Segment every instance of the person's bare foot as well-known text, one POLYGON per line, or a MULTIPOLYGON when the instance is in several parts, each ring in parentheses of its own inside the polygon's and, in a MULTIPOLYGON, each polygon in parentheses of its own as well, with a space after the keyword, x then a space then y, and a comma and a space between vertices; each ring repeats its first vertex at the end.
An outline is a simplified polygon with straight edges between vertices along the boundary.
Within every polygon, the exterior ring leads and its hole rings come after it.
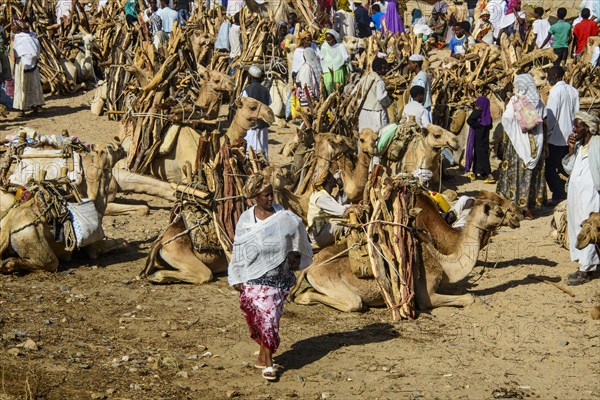
POLYGON ((533 220, 534 218, 534 216, 531 210, 527 209, 523 212, 524 218, 526 220, 533 220))
POLYGON ((25 117, 25 112, 23 111, 19 111, 18 113, 18 117, 21 118, 25 117))

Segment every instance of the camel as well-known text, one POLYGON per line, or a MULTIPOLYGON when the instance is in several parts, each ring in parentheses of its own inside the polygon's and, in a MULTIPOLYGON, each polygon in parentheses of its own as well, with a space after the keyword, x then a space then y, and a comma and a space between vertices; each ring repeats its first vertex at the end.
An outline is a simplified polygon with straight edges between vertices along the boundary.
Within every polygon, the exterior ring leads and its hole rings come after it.
POLYGON ((369 169, 371 158, 377 154, 377 144, 378 134, 370 129, 365 129, 359 134, 358 157, 355 163, 347 157, 342 157, 339 162, 340 170, 343 183, 343 189, 350 203, 357 203, 363 199, 363 193, 369 177, 369 169))
POLYGON ((219 115, 220 106, 225 95, 229 95, 233 92, 234 86, 233 78, 223 73, 213 70, 201 69, 201 73, 204 78, 204 84, 199 87, 199 92, 195 102, 196 106, 200 107, 205 113, 204 119, 216 119, 219 115))
MULTIPOLYGON (((494 229, 500 224, 504 217, 502 209, 494 203, 483 200, 474 206, 468 217, 467 223, 462 230, 453 229, 441 219, 424 218, 429 222, 426 228, 428 232, 442 231, 446 235, 451 247, 447 255, 441 254, 432 244, 422 243, 421 252, 422 261, 419 265, 419 269, 415 283, 415 292, 418 309, 422 310, 445 306, 465 306, 473 303, 472 294, 457 295, 444 295, 435 293, 441 284, 455 283, 465 278, 474 268, 481 245, 482 238, 485 233, 494 229)), ((348 266, 347 255, 325 263, 321 263, 348 248, 345 242, 324 249, 316 255, 311 266, 301 273, 297 287, 305 276, 312 288, 294 297, 295 303, 305 305, 321 303, 345 312, 361 311, 365 306, 375 306, 382 305, 384 301, 375 279, 358 279, 348 266)), ((432 207, 422 209, 417 217, 423 213, 440 216, 437 209, 432 207)), ((430 216, 425 214, 421 218, 430 216)))
POLYGON ((358 53, 360 49, 365 50, 365 43, 364 39, 359 38, 351 36, 344 36, 342 43, 346 49, 351 58, 358 53))
MULTIPOLYGON (((59 259, 70 260, 71 252, 65 250, 64 245, 55 241, 53 235, 35 203, 33 198, 22 203, 11 206, 0 222, 0 255, 5 255, 10 248, 18 255, 3 259, 0 268, 0 273, 12 273, 18 271, 42 271, 54 272, 58 269, 59 259)), ((100 217, 100 224, 107 205, 107 192, 111 177, 112 166, 126 154, 120 145, 107 145, 93 145, 90 153, 83 155, 84 173, 84 178, 77 188, 80 193, 85 193, 87 198, 91 199, 100 217)), ((104 239, 91 244, 85 247, 90 258, 96 258, 100 255, 113 250, 126 248, 127 244, 123 239, 104 239)), ((6 199, 6 194, 1 197, 6 199)))
POLYGON ((90 34, 85 34, 82 39, 84 44, 84 52, 80 51, 77 55, 74 63, 77 67, 78 71, 77 75, 80 82, 87 82, 92 80, 96 81, 96 77, 94 72, 93 59, 94 37, 90 34))
POLYGON ((432 172, 433 176, 429 182, 434 185, 439 183, 439 152, 442 148, 447 147, 454 149, 458 149, 458 141, 456 136, 449 131, 438 126, 431 124, 422 130, 423 135, 415 135, 408 144, 402 160, 401 164, 393 163, 390 167, 392 174, 403 173, 413 174, 419 170, 428 170, 432 172))
POLYGON ((592 212, 587 219, 582 222, 581 226, 582 228, 580 232, 577 237, 576 248, 578 249, 582 249, 586 247, 590 244, 596 244, 596 245, 600 243, 600 212, 592 212))

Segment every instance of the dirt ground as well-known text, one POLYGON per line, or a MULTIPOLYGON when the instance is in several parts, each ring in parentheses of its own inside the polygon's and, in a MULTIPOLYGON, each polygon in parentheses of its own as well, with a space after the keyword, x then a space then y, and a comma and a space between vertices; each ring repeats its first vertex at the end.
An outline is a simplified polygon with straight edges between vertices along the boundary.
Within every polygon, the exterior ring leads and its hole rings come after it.
MULTIPOLYGON (((128 201, 148 200, 152 209, 150 217, 105 217, 104 227, 108 237, 128 239, 129 250, 92 260, 81 257, 60 267, 60 273, 0 276, 0 399, 209 399, 237 397, 247 399, 481 399, 504 398, 579 399, 600 398, 600 322, 590 319, 589 308, 600 301, 600 280, 569 289, 575 297, 527 275, 564 285, 564 275, 577 269, 566 251, 549 239, 550 211, 532 221, 524 221, 518 230, 502 229, 481 257, 472 277, 456 287, 457 292, 468 290, 476 296, 476 303, 466 308, 443 308, 419 315, 417 320, 390 324, 389 313, 383 308, 348 315, 321 305, 309 307, 287 303, 282 321, 282 344, 275 360, 285 368, 278 383, 266 383, 253 366, 257 347, 250 338, 239 308, 236 292, 228 286, 225 276, 203 286, 181 285, 156 286, 136 278, 143 267, 150 244, 166 224, 170 203, 142 196, 122 196, 128 201)), ((47 134, 66 129, 88 142, 108 142, 116 133, 119 124, 91 114, 88 107, 92 92, 69 99, 49 99, 45 110, 36 118, 0 121, 1 137, 23 124, 47 134)), ((458 176, 447 183, 465 194, 484 187, 483 183, 467 183, 458 176)), ((272 146, 278 148, 287 136, 273 137, 272 146)))

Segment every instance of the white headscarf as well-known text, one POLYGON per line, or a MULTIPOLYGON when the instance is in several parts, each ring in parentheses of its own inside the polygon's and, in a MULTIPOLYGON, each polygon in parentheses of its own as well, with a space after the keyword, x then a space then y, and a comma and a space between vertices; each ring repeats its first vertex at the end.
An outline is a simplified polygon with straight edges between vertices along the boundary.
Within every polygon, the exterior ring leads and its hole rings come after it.
POLYGON ((536 109, 542 119, 546 117, 546 109, 542 101, 532 76, 528 74, 516 75, 514 82, 514 89, 515 95, 507 105, 502 117, 502 125, 514 148, 519 157, 524 163, 528 169, 534 169, 536 166, 543 152, 543 143, 544 139, 543 128, 543 123, 537 126, 529 133, 523 133, 518 120, 514 112, 513 101, 516 96, 526 97, 536 109), (535 153, 532 152, 532 143, 530 139, 531 134, 535 147, 535 153))
POLYGON ((304 61, 314 68, 316 74, 319 76, 322 74, 321 63, 319 58, 316 53, 314 49, 310 48, 306 48, 304 51, 303 55, 304 57, 304 61))
POLYGON ((328 30, 325 34, 331 34, 336 38, 336 42, 332 47, 326 41, 322 44, 321 51, 321 63, 322 71, 327 72, 331 69, 335 71, 341 68, 345 64, 349 62, 349 56, 345 46, 339 44, 339 35, 336 31, 332 30, 328 30))

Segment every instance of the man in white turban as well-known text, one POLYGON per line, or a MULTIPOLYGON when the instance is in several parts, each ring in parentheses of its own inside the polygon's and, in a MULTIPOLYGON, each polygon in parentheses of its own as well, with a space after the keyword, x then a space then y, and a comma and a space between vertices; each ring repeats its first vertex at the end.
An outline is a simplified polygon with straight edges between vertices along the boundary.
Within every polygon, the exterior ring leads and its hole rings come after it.
MULTIPOLYGON (((261 102, 267 106, 271 104, 271 99, 269 91, 261 82, 263 71, 257 66, 253 65, 249 68, 248 72, 250 76, 250 83, 245 89, 242 94, 243 97, 248 97, 253 98, 261 102)), ((248 130, 245 139, 247 144, 246 151, 248 152, 251 147, 256 152, 262 152, 268 161, 268 125, 265 121, 259 120, 257 126, 248 130)))
POLYGON ((582 249, 576 249, 577 236, 581 230, 581 223, 589 217, 590 213, 600 211, 600 139, 599 132, 600 118, 587 112, 576 112, 573 127, 573 133, 568 137, 569 154, 563 159, 563 165, 569 176, 567 195, 567 218, 571 260, 579 262, 579 270, 567 276, 567 285, 579 285, 587 282, 591 279, 598 276, 600 259, 596 246, 591 244, 582 249))

